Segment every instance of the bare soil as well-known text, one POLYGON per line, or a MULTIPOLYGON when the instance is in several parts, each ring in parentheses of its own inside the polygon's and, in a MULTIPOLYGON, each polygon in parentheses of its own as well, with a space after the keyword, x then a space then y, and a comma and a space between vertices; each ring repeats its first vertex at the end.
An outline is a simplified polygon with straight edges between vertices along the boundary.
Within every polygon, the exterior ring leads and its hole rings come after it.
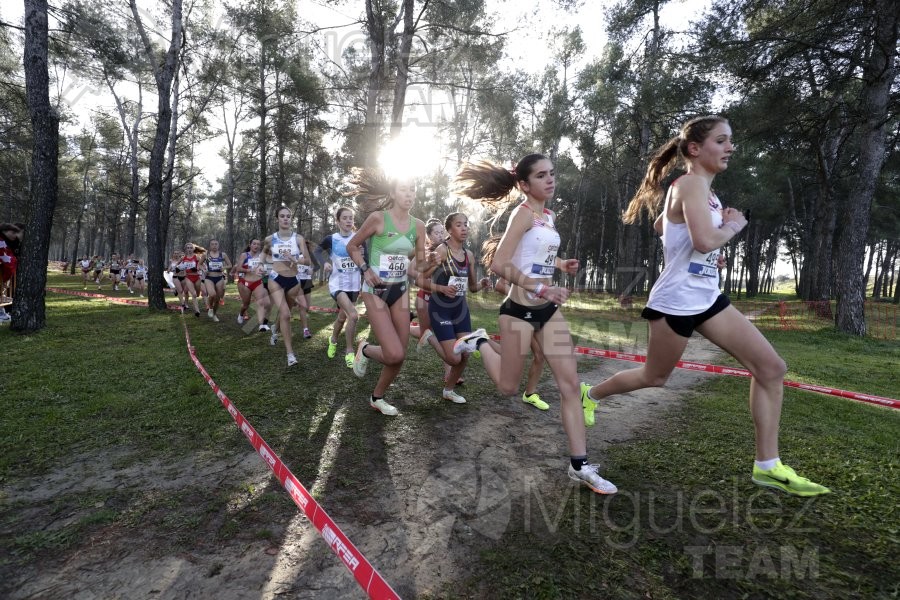
MULTIPOLYGON (((0 558, 0 596, 12 599, 213 598, 221 599, 326 598, 363 598, 361 589, 248 444, 246 451, 225 456, 212 452, 166 463, 144 459, 136 448, 72 458, 70 462, 45 477, 7 482, 0 491, 0 531, 42 531, 49 536, 104 508, 129 517, 80 529, 84 534, 53 549, 42 548, 26 559, 0 558)), ((454 596, 454 584, 472 575, 483 549, 494 546, 510 524, 539 517, 540 490, 576 485, 566 478, 566 453, 555 385, 548 380, 538 390, 552 407, 544 413, 511 398, 492 405, 470 403, 461 409, 443 439, 424 439, 413 432, 389 441, 383 463, 369 476, 345 478, 329 463, 340 449, 323 452, 318 477, 309 487, 340 527, 402 597, 454 596)), ((708 375, 676 370, 665 389, 648 389, 607 400, 597 414, 598 427, 588 431, 591 459, 603 463, 603 450, 611 445, 658 434, 671 411, 677 411, 694 386, 708 375)), ((715 362, 719 355, 712 344, 695 335, 685 355, 688 360, 715 362)), ((631 365, 617 360, 589 361, 595 368, 581 377, 595 382, 631 365)), ((604 470, 614 482, 615 473, 604 470)))

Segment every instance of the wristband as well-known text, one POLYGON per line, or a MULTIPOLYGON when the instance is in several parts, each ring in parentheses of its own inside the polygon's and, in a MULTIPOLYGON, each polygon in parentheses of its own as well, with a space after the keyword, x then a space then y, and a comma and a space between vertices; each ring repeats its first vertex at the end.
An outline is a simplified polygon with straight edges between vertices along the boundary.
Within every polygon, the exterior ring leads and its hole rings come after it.
POLYGON ((361 273, 364 273, 369 270, 370 266, 365 262, 363 262, 359 267, 361 273))
POLYGON ((546 291, 547 286, 546 286, 542 283, 538 283, 533 292, 533 293, 536 297, 541 298, 543 297, 546 291))
POLYGON ((733 221, 723 223, 722 227, 727 227, 733 231, 736 236, 744 228, 733 221))

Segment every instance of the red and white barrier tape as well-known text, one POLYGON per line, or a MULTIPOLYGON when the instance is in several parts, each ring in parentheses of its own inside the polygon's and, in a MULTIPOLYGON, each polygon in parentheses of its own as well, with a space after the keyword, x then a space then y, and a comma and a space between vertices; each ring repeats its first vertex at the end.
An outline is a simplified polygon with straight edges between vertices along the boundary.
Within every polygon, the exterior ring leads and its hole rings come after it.
POLYGON ((256 431, 210 376, 196 355, 194 348, 191 344, 188 327, 182 315, 188 352, 193 363, 229 413, 237 426, 271 470, 294 502, 306 515, 332 550, 341 560, 370 598, 377 600, 400 599, 398 595, 374 567, 355 546, 266 442, 256 431))
MULTIPOLYGON (((865 394, 828 387, 785 380, 785 386, 849 399, 870 404, 896 409, 900 409, 900 400, 869 394, 865 394)), ((745 369, 685 361, 679 361, 675 366, 681 369, 733 376, 744 377, 751 377, 750 372, 745 369)), ((640 354, 611 351, 581 346, 575 346, 575 353, 586 355, 640 363, 646 362, 646 356, 640 354)), ((52 288, 46 288, 50 291, 67 294, 107 299, 124 303, 147 304, 97 294, 52 288)), ((337 312, 337 309, 332 309, 321 307, 310 307, 310 310, 325 312, 337 312)), ((492 334, 492 339, 499 340, 499 336, 492 334)), ((178 307, 169 307, 177 310, 178 307)))

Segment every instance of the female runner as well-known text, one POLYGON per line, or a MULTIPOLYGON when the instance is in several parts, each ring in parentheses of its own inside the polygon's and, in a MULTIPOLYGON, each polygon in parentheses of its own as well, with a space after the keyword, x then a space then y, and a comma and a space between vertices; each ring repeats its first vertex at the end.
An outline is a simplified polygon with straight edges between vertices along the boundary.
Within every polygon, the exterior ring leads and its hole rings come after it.
POLYGON ((337 340, 343 328, 345 339, 345 363, 348 368, 353 368, 356 343, 356 332, 359 316, 355 306, 360 293, 361 279, 359 268, 348 253, 347 244, 353 235, 355 214, 352 208, 344 206, 337 209, 335 215, 338 231, 325 237, 320 244, 319 248, 327 257, 324 261, 323 269, 329 274, 329 292, 338 307, 338 314, 333 325, 333 332, 329 339, 327 354, 328 358, 333 358, 337 351, 337 340))
POLYGON ((567 322, 558 309, 568 298, 569 290, 552 285, 552 276, 557 268, 567 273, 577 273, 577 259, 564 260, 559 257, 560 237, 555 227, 553 213, 544 206, 555 192, 555 174, 552 162, 541 154, 531 154, 521 159, 512 171, 487 163, 465 165, 457 177, 457 189, 465 196, 490 203, 514 203, 511 193, 516 188, 526 197, 513 211, 491 263, 491 271, 511 283, 511 289, 500 309, 499 324, 501 341, 488 343, 486 332, 481 329, 457 341, 453 351, 459 353, 480 350, 485 369, 503 395, 513 395, 520 385, 525 358, 533 338, 537 338, 560 391, 562 424, 567 435, 570 456, 569 477, 586 485, 597 494, 613 494, 617 487, 599 475, 597 465, 588 464, 586 434, 574 349, 567 322))
POLYGON ((297 278, 299 265, 310 265, 309 253, 303 236, 293 231, 291 226, 292 210, 283 205, 277 212, 278 231, 268 236, 264 241, 263 254, 271 257, 273 264, 268 283, 268 291, 274 305, 278 307, 280 331, 282 332, 287 354, 287 366, 293 366, 298 362, 293 352, 290 318, 292 307, 296 304, 301 289, 297 278))
POLYGON ((597 401, 612 395, 652 386, 663 386, 679 361, 694 330, 730 354, 751 372, 750 409, 755 428, 756 454, 751 480, 758 485, 776 488, 797 496, 813 496, 828 493, 829 489, 800 476, 779 460, 778 435, 786 364, 755 326, 730 304, 728 298, 719 292, 717 262, 720 247, 740 232, 748 221, 738 209, 724 208, 711 188, 714 177, 727 169, 734 148, 730 124, 721 116, 707 116, 691 120, 653 156, 638 191, 624 214, 625 222, 634 222, 645 209, 652 215, 663 208, 656 223, 663 236, 665 267, 653 287, 642 316, 648 320, 650 329, 646 362, 641 367, 622 371, 590 389, 584 398, 585 420, 592 425, 597 401), (662 182, 679 159, 683 161, 687 172, 672 183, 667 194, 663 195, 662 182))
POLYGON ((225 273, 232 268, 230 257, 220 249, 218 240, 212 239, 209 243, 209 250, 205 257, 206 276, 203 283, 205 289, 207 305, 207 317, 218 323, 217 311, 225 293, 225 273))
POLYGON ((359 377, 365 376, 368 360, 372 359, 384 365, 369 401, 370 406, 385 415, 392 416, 398 414, 398 409, 383 399, 387 389, 399 372, 405 359, 409 332, 408 263, 412 255, 421 266, 426 263, 424 250, 425 224, 409 214, 415 200, 415 184, 410 180, 388 179, 380 172, 356 169, 353 173, 354 194, 364 201, 382 199, 381 209, 369 215, 360 228, 348 243, 349 254, 360 269, 364 280, 361 293, 371 327, 379 345, 370 345, 364 340, 360 341, 354 361, 354 373, 359 377), (369 259, 372 267, 363 257, 362 244, 371 239, 369 259))

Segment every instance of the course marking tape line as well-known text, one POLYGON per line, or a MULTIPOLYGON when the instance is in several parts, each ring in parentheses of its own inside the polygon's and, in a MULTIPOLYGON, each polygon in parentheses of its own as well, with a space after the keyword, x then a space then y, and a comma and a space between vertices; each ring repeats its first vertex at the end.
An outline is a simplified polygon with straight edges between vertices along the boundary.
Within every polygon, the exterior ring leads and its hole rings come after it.
POLYGON ((265 441, 213 380, 196 355, 195 349, 191 344, 188 327, 182 314, 187 347, 191 360, 231 416, 238 428, 244 435, 273 473, 294 502, 306 515, 328 545, 353 575, 357 582, 371 599, 378 600, 399 600, 399 596, 374 567, 355 546, 272 449, 265 441))
MULTIPOLYGON (((845 398, 876 405, 900 410, 900 401, 890 398, 854 392, 829 387, 784 380, 784 386, 845 398)), ((742 377, 750 377, 751 373, 747 369, 685 361, 679 361, 675 367, 687 370, 742 377)), ((617 352, 579 346, 575 346, 575 353, 598 357, 612 358, 618 360, 642 363, 646 362, 646 355, 617 352)))
MULTIPOLYGON (((784 386, 853 400, 865 403, 896 409, 900 409, 900 400, 869 394, 848 391, 830 387, 785 380, 784 386)), ((751 377, 750 372, 745 369, 687 361, 678 361, 676 368, 709 373, 741 377, 751 377)), ((575 346, 574 351, 578 354, 641 363, 646 363, 646 356, 635 353, 625 353, 581 346, 575 346)), ((132 301, 92 293, 52 288, 47 287, 48 291, 97 298, 104 298, 122 303, 146 306, 146 302, 132 301)), ((318 307, 310 307, 310 310, 315 310, 323 312, 338 312, 334 309, 318 307)), ((500 340, 499 335, 491 334, 491 339, 500 340)), ((170 306, 170 309, 179 310, 178 306, 170 306)))

